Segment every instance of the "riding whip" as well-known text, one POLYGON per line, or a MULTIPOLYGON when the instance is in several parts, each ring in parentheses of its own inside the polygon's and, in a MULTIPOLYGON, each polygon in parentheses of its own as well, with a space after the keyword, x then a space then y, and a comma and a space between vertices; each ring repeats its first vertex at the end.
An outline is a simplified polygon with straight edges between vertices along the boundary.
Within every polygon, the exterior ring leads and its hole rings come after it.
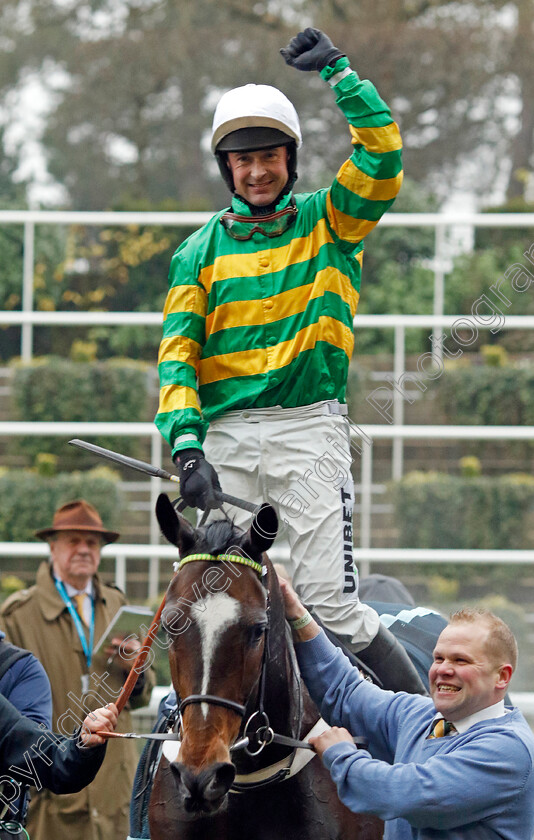
MULTIPOLYGON (((156 467, 148 463, 78 439, 73 439, 67 442, 71 445, 84 449, 100 457, 105 458, 123 466, 127 466, 142 473, 174 482, 179 483, 179 477, 172 474, 161 468, 156 467)), ((257 512, 258 506, 252 503, 238 498, 220 491, 215 491, 215 495, 217 500, 245 510, 252 513, 257 512)))

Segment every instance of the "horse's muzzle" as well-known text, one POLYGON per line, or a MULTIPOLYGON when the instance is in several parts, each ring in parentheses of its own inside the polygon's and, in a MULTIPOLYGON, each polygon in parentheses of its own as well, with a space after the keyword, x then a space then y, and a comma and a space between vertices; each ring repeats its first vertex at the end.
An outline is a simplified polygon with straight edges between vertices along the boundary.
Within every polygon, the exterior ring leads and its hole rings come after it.
POLYGON ((184 808, 188 813, 209 814, 215 813, 221 806, 234 780, 236 771, 233 764, 225 762, 217 762, 196 774, 192 770, 182 763, 172 762, 170 766, 177 787, 177 791, 184 808))

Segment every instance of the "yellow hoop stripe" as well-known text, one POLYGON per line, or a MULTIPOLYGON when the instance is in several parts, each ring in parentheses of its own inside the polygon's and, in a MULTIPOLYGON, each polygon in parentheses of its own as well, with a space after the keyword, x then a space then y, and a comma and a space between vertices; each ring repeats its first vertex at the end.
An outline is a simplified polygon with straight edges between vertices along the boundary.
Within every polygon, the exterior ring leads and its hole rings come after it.
POLYGON ((226 554, 212 555, 208 553, 196 553, 188 556, 180 561, 178 565, 178 571, 184 564, 195 561, 217 561, 224 562, 226 561, 247 566, 251 568, 261 576, 263 575, 263 566, 249 558, 243 557, 240 555, 226 554))

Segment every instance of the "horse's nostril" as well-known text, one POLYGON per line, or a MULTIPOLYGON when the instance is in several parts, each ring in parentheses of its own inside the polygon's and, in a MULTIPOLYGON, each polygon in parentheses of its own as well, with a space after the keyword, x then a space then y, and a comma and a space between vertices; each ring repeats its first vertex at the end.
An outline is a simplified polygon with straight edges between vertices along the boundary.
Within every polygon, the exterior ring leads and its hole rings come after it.
POLYGON ((235 777, 235 767, 230 763, 219 762, 213 765, 196 775, 182 763, 171 763, 171 769, 178 788, 182 792, 184 808, 189 812, 210 811, 219 808, 219 803, 227 793, 235 777))
POLYGON ((205 773, 211 772, 211 778, 207 779, 203 793, 206 800, 211 801, 222 798, 228 791, 234 780, 236 771, 234 765, 230 763, 217 763, 205 773))
POLYGON ((183 764, 175 762, 170 763, 172 773, 178 788, 183 787, 190 794, 195 792, 196 788, 196 778, 192 772, 183 764))

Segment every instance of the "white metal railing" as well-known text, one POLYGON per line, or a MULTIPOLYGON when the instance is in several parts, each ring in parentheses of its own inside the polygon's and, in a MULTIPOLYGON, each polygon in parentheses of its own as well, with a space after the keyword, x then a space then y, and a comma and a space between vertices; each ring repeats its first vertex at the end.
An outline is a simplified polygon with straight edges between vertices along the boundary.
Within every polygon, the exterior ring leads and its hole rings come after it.
MULTIPOLYGON (((534 550, 423 549, 357 548, 357 563, 363 576, 368 575, 370 563, 390 563, 423 564, 448 562, 455 563, 496 564, 532 564, 534 560, 534 550)), ((115 559, 115 584, 127 593, 127 560, 147 560, 149 586, 147 592, 147 597, 151 598, 156 597, 162 586, 165 587, 172 574, 172 563, 178 559, 177 549, 169 545, 115 543, 102 548, 102 559, 115 559), (167 569, 160 582, 160 560, 168 561, 167 569)), ((25 542, 0 542, 0 557, 27 558, 46 559, 49 555, 49 548, 45 543, 25 542)), ((283 563, 289 559, 288 547, 274 545, 269 551, 271 561, 283 563)))
MULTIPOLYGON (((24 225, 24 234, 22 311, 0 311, 0 325, 21 325, 21 355, 24 360, 31 360, 34 326, 111 325, 125 324, 159 326, 162 319, 161 313, 93 312, 38 312, 34 310, 34 256, 35 226, 41 224, 74 225, 155 225, 171 227, 198 227, 212 217, 213 213, 89 212, 51 211, 0 211, 0 225, 24 225)), ((357 315, 355 321, 357 329, 375 327, 395 330, 393 383, 403 381, 405 374, 405 330, 411 327, 432 330, 433 347, 439 347, 443 330, 470 316, 444 316, 444 278, 450 267, 450 235, 462 228, 534 228, 534 214, 461 214, 457 215, 389 213, 381 219, 380 226, 429 227, 435 230, 435 253, 432 265, 434 276, 433 315, 357 315)), ((372 484, 372 441, 380 438, 393 440, 392 476, 399 479, 402 474, 404 440, 415 438, 529 440, 534 438, 532 429, 521 427, 484 427, 404 426, 404 403, 406 395, 402 388, 394 387, 392 397, 393 424, 360 427, 365 439, 361 455, 360 558, 364 573, 370 562, 392 559, 410 560, 395 549, 372 549, 370 545, 372 484)), ((0 435, 50 434, 71 437, 106 434, 149 437, 152 443, 151 460, 155 466, 162 466, 162 441, 155 427, 149 423, 116 424, 112 423, 18 423, 0 423, 0 435)), ((149 589, 151 596, 157 591, 159 555, 156 548, 160 534, 153 513, 157 496, 161 488, 161 480, 152 478, 150 482, 150 505, 152 513, 150 528, 150 543, 153 553, 150 560, 149 589)), ((534 316, 507 315, 501 329, 534 329, 534 316)), ((125 561, 117 559, 117 576, 122 582, 125 561)), ((447 558, 455 562, 460 561, 460 553, 447 551, 447 558)), ((502 562, 509 553, 497 551, 495 562, 502 562)), ((477 329, 490 329, 493 324, 477 321, 477 329)), ((422 555, 410 550, 410 556, 421 562, 422 555)), ((527 552, 527 560, 517 559, 513 562, 532 562, 533 556, 527 552)), ((488 562, 489 554, 484 551, 484 560, 488 562)), ((437 351, 436 362, 441 360, 437 351)))
MULTIPOLYGON (((363 424, 359 427, 352 425, 352 438, 360 453, 360 542, 358 550, 358 562, 362 575, 369 574, 371 562, 475 562, 534 563, 534 550, 516 551, 497 550, 493 551, 461 550, 371 548, 373 445, 375 440, 415 439, 458 440, 534 440, 534 427, 500 426, 404 426, 363 424)), ((41 435, 63 436, 67 438, 103 435, 147 437, 151 439, 151 464, 161 468, 163 441, 156 427, 150 423, 111 423, 11 422, 0 422, 0 436, 41 435)), ((126 558, 149 557, 149 574, 148 593, 151 598, 157 594, 159 585, 159 561, 162 556, 176 558, 176 549, 159 545, 159 528, 154 514, 156 500, 163 487, 163 481, 155 477, 150 477, 150 499, 151 517, 149 546, 122 546, 114 544, 105 548, 107 555, 116 557, 116 572, 118 584, 125 584, 126 558)), ((20 545, 31 547, 31 556, 45 556, 46 546, 32 543, 20 544, 0 543, 0 556, 26 556, 20 545)), ((270 552, 282 561, 286 555, 270 552)))
MULTIPOLYGON (((0 214, 0 225, 23 225, 24 233, 22 290, 22 311, 33 312, 34 279, 35 227, 40 224, 55 225, 89 225, 93 226, 116 225, 155 225, 169 227, 199 227, 204 224, 213 216, 213 212, 103 212, 81 211, 3 210, 0 214)), ((437 316, 443 314, 445 276, 450 267, 450 246, 446 238, 459 229, 488 228, 534 228, 534 213, 482 213, 459 214, 427 213, 388 213, 380 221, 380 227, 426 227, 435 230, 435 251, 432 266, 434 277, 434 293, 433 314, 437 316)), ((21 339, 21 357, 26 361, 32 357, 33 325, 40 322, 28 321, 23 324, 21 339)), ((433 326, 433 335, 437 347, 441 333, 440 326, 433 326)))
MULTIPOLYGON (((397 386, 412 374, 405 371, 405 333, 407 328, 430 329, 433 335, 443 335, 443 329, 451 328, 461 322, 465 323, 470 316, 460 315, 356 315, 354 322, 355 328, 377 328, 392 329, 394 333, 394 367, 392 381, 397 384, 392 393, 392 413, 394 426, 402 426, 404 422, 404 404, 407 397, 405 385, 397 386)), ((68 312, 0 311, 0 325, 22 325, 23 329, 31 325, 54 326, 86 325, 111 326, 115 325, 162 326, 162 313, 114 312, 68 312)), ((499 329, 520 330, 534 330, 534 315, 516 316, 507 314, 499 329)), ((395 436, 393 440, 392 457, 392 479, 399 480, 403 472, 403 436, 395 436)), ((488 330, 492 329, 492 321, 476 324, 477 329, 488 330)), ((441 354, 437 354, 435 358, 437 365, 441 363, 441 354)))
MULTIPOLYGON (((395 441, 416 440, 534 440, 534 426, 433 426, 367 425, 352 428, 352 440, 360 439, 361 463, 361 495, 359 565, 363 575, 368 575, 370 561, 379 559, 408 562, 406 552, 414 553, 416 549, 371 549, 372 481, 373 442, 382 439, 395 441)), ((467 562, 475 561, 475 556, 462 550, 450 550, 434 556, 436 560, 445 560, 448 556, 449 562, 467 562)), ((527 551, 522 561, 518 558, 516 562, 534 562, 534 551, 527 551)), ((423 557, 431 557, 434 553, 424 549, 420 549, 420 562, 432 562, 432 560, 425 561, 423 557)), ((504 556, 505 552, 496 551, 495 556, 504 556)), ((482 558, 483 552, 478 555, 482 558)))

